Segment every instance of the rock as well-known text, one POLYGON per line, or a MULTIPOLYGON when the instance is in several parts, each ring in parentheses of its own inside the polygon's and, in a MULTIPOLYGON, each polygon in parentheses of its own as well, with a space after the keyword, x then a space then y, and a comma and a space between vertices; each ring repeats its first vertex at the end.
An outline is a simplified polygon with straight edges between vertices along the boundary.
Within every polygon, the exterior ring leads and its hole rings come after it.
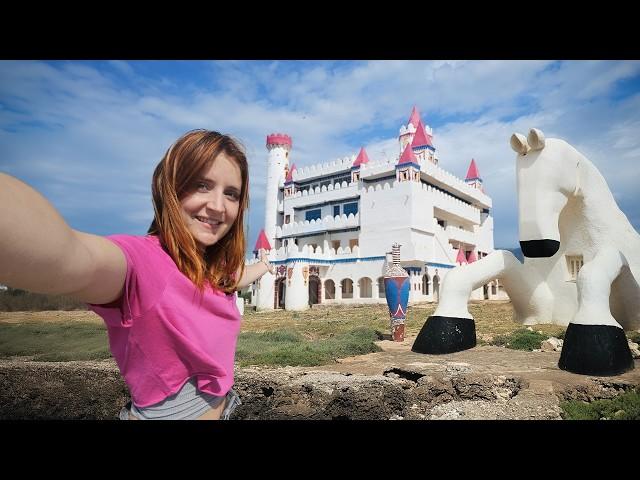
POLYGON ((640 358, 640 351, 639 344, 631 341, 630 339, 629 341, 628 341, 631 352, 634 359, 640 358))
POLYGON ((550 338, 546 340, 541 343, 541 350, 544 351, 561 351, 563 343, 563 340, 559 339, 555 337, 550 337, 550 338))

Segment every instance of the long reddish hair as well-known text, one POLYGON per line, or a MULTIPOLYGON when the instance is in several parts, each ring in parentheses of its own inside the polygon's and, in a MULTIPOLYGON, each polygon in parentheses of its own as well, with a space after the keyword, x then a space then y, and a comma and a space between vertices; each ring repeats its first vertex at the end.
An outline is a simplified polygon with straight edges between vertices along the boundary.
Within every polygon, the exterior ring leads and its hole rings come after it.
POLYGON ((187 276, 202 292, 207 282, 213 287, 231 294, 235 289, 244 269, 245 238, 244 233, 244 213, 248 205, 248 165, 245 153, 239 142, 226 135, 213 131, 199 129, 187 132, 171 146, 155 169, 152 181, 152 197, 155 215, 147 234, 158 235, 162 244, 167 250, 181 272, 187 276), (180 201, 187 194, 197 177, 207 170, 221 152, 235 161, 241 171, 242 183, 239 204, 238 216, 230 229, 222 239, 207 248, 204 255, 199 251, 197 244, 182 218, 180 201))

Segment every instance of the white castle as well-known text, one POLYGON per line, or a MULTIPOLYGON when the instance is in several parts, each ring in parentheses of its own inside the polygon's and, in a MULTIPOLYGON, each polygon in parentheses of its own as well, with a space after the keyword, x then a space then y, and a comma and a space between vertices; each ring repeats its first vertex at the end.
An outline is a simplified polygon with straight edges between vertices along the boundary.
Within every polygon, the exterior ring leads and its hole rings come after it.
MULTIPOLYGON (((485 193, 476 163, 472 158, 465 181, 441 168, 433 141, 432 129, 423 125, 415 106, 406 125, 400 128, 398 157, 370 161, 363 147, 358 154, 331 162, 298 169, 289 160, 293 140, 286 134, 267 135, 268 154, 264 229, 260 232, 250 264, 258 262, 257 253, 261 247, 268 251, 269 261, 276 266, 276 275, 266 274, 252 285, 251 304, 259 310, 278 309, 303 310, 314 304, 386 303, 383 276, 393 243, 401 244, 402 266, 409 274, 411 286, 408 304, 438 300, 440 285, 449 270, 462 263, 471 263, 493 251, 493 219, 490 212, 492 201, 485 193)), ((497 279, 472 292, 472 299, 508 299, 497 279)))

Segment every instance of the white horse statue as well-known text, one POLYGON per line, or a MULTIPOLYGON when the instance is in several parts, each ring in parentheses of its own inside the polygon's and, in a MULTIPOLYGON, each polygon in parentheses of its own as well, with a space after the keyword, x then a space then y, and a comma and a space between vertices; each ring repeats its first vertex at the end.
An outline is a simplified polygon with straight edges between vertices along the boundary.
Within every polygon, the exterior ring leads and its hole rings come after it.
POLYGON ((517 133, 511 136, 511 146, 517 153, 516 161, 520 244, 525 260, 523 265, 510 251, 497 250, 474 263, 457 267, 448 273, 441 288, 439 304, 433 315, 429 317, 415 341, 412 350, 421 353, 449 353, 474 347, 476 343, 475 324, 466 304, 472 291, 495 277, 500 279, 513 304, 515 321, 525 325, 548 324, 568 325, 558 368, 575 373, 590 375, 617 375, 635 367, 624 331, 640 329, 640 237, 617 205, 602 175, 588 159, 565 141, 558 139, 546 139, 540 130, 531 129, 527 138, 517 133))

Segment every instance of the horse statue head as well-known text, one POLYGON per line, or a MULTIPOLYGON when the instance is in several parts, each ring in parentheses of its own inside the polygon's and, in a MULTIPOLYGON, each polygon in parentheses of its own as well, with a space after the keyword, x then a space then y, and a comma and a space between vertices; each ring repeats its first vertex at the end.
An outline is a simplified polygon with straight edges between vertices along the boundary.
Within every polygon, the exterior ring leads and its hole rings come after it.
POLYGON ((560 249, 560 236, 558 224, 560 213, 567 203, 570 197, 579 194, 578 166, 582 155, 565 141, 558 139, 546 139, 540 130, 532 128, 527 137, 518 133, 513 134, 510 141, 511 147, 517 154, 517 178, 519 229, 519 238, 522 251, 526 257, 551 257, 560 249))

